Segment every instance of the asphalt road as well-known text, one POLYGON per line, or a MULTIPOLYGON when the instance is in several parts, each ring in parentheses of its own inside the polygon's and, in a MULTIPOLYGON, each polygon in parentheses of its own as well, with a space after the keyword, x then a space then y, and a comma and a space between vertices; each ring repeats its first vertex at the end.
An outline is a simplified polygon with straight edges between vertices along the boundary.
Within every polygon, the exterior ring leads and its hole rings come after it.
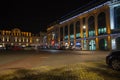
POLYGON ((79 63, 90 62, 105 61, 105 56, 110 52, 104 51, 91 51, 93 52, 89 51, 70 51, 54 50, 44 50, 42 51, 22 51, 10 52, 6 52, 0 53, 0 72, 12 69, 17 69, 26 68, 26 69, 39 67, 42 66, 53 66, 58 67, 63 65, 74 64, 79 63))

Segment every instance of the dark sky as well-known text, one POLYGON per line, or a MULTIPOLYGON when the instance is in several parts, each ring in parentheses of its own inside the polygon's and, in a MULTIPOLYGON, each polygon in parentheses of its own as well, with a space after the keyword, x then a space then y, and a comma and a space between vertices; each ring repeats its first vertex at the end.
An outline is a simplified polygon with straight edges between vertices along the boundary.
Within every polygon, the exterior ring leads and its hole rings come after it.
MULTIPOLYGON (((57 19, 82 6, 83 6, 92 1, 92 0, 91 0, 4 0, 0 2, 1 11, 0 12, 0 29, 10 29, 10 30, 14 28, 19 28, 23 31, 29 31, 35 33, 39 33, 37 32, 42 31, 46 30, 47 25, 48 25, 53 22, 57 20, 57 19)), ((93 0, 94 1, 99 1, 97 0, 93 0)))

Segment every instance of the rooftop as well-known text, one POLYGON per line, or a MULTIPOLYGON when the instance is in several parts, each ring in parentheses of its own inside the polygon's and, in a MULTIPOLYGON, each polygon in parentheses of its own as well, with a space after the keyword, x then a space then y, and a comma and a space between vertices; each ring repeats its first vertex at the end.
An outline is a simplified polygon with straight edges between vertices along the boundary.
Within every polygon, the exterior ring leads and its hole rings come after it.
POLYGON ((98 0, 100 1, 96 0, 92 0, 91 2, 85 5, 84 5, 81 7, 65 15, 58 19, 59 22, 65 21, 66 20, 79 14, 91 9, 95 7, 108 1, 111 1, 109 0, 98 0))

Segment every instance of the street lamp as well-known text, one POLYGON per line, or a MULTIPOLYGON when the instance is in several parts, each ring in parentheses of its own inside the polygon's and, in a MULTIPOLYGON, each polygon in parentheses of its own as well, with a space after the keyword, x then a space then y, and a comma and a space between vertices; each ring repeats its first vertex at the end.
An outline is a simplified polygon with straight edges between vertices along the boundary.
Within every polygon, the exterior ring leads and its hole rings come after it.
POLYGON ((84 24, 83 29, 86 29, 86 26, 84 24))

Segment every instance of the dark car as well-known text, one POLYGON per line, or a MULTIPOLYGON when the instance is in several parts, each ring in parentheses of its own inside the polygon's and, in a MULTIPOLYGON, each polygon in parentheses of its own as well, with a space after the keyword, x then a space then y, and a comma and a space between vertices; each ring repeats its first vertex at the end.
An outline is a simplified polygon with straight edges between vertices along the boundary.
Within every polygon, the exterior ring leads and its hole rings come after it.
POLYGON ((109 55, 107 56, 106 57, 106 64, 111 67, 115 70, 120 70, 120 50, 116 50, 118 51, 111 51, 109 55))
POLYGON ((19 51, 24 49, 20 46, 13 46, 12 45, 11 50, 15 51, 19 51))
POLYGON ((67 48, 65 46, 61 46, 61 48, 60 46, 58 50, 65 50, 67 48))

